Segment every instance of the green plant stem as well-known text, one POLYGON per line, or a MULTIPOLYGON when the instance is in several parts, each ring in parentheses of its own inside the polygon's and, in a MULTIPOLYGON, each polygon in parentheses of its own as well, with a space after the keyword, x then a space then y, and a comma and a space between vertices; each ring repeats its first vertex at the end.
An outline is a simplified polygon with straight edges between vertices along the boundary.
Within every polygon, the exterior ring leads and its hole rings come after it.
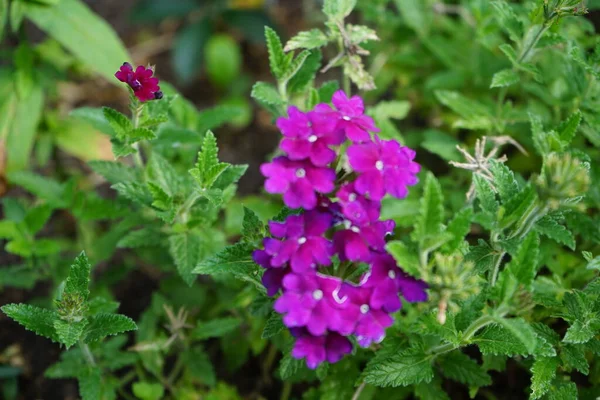
MULTIPOLYGON (((134 129, 139 128, 139 121, 143 108, 143 104, 138 104, 136 107, 132 108, 132 124, 134 129)), ((139 143, 134 143, 133 146, 135 150, 134 157, 136 165, 140 168, 144 168, 144 164, 139 143)))
POLYGON ((353 395, 351 400, 358 400, 363 390, 366 385, 366 383, 364 380, 357 388, 354 394, 353 395))
POLYGON ((493 257, 495 258, 494 265, 491 273, 490 280, 490 284, 492 287, 496 284, 499 273, 500 267, 503 259, 507 252, 503 251, 502 252, 493 257))
POLYGON ((538 42, 542 36, 549 27, 551 18, 550 19, 546 19, 542 25, 541 25, 539 30, 534 38, 528 46, 528 47, 523 50, 520 56, 517 61, 518 64, 526 60, 532 50, 538 42))
POLYGON ((288 381, 285 381, 283 386, 280 398, 280 400, 288 400, 291 394, 292 388, 292 383, 288 381))
POLYGON ((79 346, 85 358, 87 363, 91 366, 96 366, 96 363, 93 355, 88 345, 86 344, 81 340, 79 342, 79 346))
MULTIPOLYGON (((175 362, 175 365, 167 378, 167 382, 172 386, 177 377, 181 372, 185 365, 184 364, 183 357, 179 356, 178 356, 175 362)), ((188 350, 183 350, 186 351, 188 350)))
POLYGON ((490 315, 485 315, 480 317, 472 323, 464 332, 462 340, 460 344, 448 343, 434 347, 428 352, 433 356, 437 356, 447 352, 452 351, 461 347, 468 344, 469 341, 479 330, 495 321, 494 317, 490 315))

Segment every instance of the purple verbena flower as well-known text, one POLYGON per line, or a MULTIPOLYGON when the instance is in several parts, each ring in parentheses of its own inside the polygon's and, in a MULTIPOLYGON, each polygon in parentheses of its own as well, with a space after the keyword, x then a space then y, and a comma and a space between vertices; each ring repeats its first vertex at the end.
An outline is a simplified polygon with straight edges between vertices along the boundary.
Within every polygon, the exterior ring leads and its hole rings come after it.
POLYGON ((409 302, 425 301, 427 298, 427 294, 425 290, 428 287, 426 283, 411 277, 399 268, 394 258, 388 254, 381 254, 373 257, 370 271, 361 279, 361 286, 367 288, 372 288, 373 291, 370 302, 370 306, 377 309, 382 309, 387 312, 396 312, 401 308, 400 293, 409 302))
POLYGON ((373 289, 359 286, 348 292, 351 305, 349 309, 354 310, 356 317, 356 326, 354 332, 358 342, 361 347, 366 347, 370 346, 372 342, 379 343, 385 338, 385 329, 393 324, 393 319, 388 312, 373 306, 372 301, 373 289))
POLYGON ((333 252, 332 243, 322 235, 332 226, 332 215, 315 210, 311 210, 299 215, 291 215, 283 222, 269 221, 270 232, 276 238, 268 238, 264 239, 265 253, 271 257, 270 266, 279 267, 289 263, 293 271, 297 273, 305 273, 313 271, 320 265, 330 265, 333 252))
POLYGON ((338 122, 337 129, 341 130, 352 142, 365 142, 370 140, 370 136, 369 132, 380 132, 376 126, 374 121, 370 116, 364 115, 364 104, 362 98, 355 96, 348 98, 343 90, 339 90, 333 95, 332 102, 338 111, 333 110, 326 104, 320 104, 315 107, 316 112, 330 119, 337 119, 338 122))
POLYGON ((255 250, 253 253, 253 260, 262 267, 266 269, 262 277, 262 282, 267 290, 267 296, 274 296, 279 290, 283 288, 283 278, 292 270, 287 266, 278 266, 276 267, 272 265, 272 261, 273 257, 264 250, 255 250))
POLYGON ((126 62, 125 62, 115 74, 115 77, 120 81, 128 84, 131 88, 138 99, 143 102, 162 98, 163 95, 158 84, 159 83, 159 79, 153 76, 154 71, 150 68, 146 68, 142 66, 138 66, 134 72, 132 65, 126 62))
POLYGON ((333 240, 335 250, 338 254, 341 261, 369 262, 372 257, 372 251, 382 252, 385 248, 385 236, 392 233, 395 227, 395 223, 391 220, 383 221, 376 221, 366 225, 359 226, 354 225, 350 220, 343 221, 347 228, 334 233, 333 240))
POLYGON ((291 353, 294 358, 299 359, 306 359, 307 366, 311 369, 317 368, 319 364, 325 361, 332 363, 338 362, 345 354, 351 353, 352 349, 352 344, 347 338, 336 333, 329 333, 319 336, 314 336, 306 333, 297 339, 291 353))
POLYGON ((336 152, 329 147, 341 144, 344 140, 343 132, 335 129, 337 121, 335 119, 325 118, 317 113, 311 112, 307 114, 292 106, 288 110, 289 118, 278 118, 277 125, 285 136, 279 147, 288 155, 291 160, 297 160, 310 159, 313 164, 317 166, 325 166, 335 160, 336 152))
POLYGON ((329 168, 317 167, 307 161, 293 161, 286 157, 276 157, 271 163, 266 163, 261 165, 261 172, 267 179, 265 183, 266 192, 282 194, 285 203, 288 207, 295 208, 313 209, 317 204, 317 197, 316 193, 329 193, 334 189, 335 171, 329 168))
POLYGON ((351 145, 348 150, 348 155, 351 167, 359 174, 354 186, 358 192, 368 196, 373 200, 380 200, 385 196, 386 192, 397 198, 404 198, 408 193, 407 186, 412 186, 418 182, 416 175, 420 170, 420 165, 414 162, 415 152, 410 148, 401 146, 398 142, 393 140, 385 141, 376 137, 374 142, 351 145))
POLYGON ((350 182, 343 185, 337 193, 337 197, 344 217, 350 221, 355 225, 359 227, 368 225, 370 223, 379 220, 381 204, 378 202, 370 200, 356 192, 354 183, 350 182))
POLYGON ((353 325, 353 321, 342 321, 339 311, 348 305, 343 295, 340 299, 340 291, 342 287, 342 281, 336 277, 325 276, 318 274, 307 275, 289 274, 283 278, 283 295, 277 299, 273 308, 279 313, 284 314, 283 321, 288 328, 301 327, 306 327, 309 333, 316 336, 322 335, 328 330, 341 330, 350 333, 353 325), (344 326, 349 323, 350 329, 344 326))

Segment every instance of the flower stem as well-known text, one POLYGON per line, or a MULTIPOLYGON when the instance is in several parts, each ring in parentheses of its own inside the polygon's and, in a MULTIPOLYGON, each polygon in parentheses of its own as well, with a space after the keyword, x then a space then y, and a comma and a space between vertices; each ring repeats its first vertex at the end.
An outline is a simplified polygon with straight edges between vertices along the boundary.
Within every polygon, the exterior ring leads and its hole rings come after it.
POLYGON ((86 344, 81 340, 79 342, 79 346, 82 352, 84 357, 89 365, 95 367, 96 363, 93 355, 88 345, 86 344))
POLYGON ((280 400, 288 400, 291 394, 292 388, 292 383, 288 381, 287 380, 284 384, 283 388, 281 393, 280 400))
POLYGON ((494 264, 490 278, 490 284, 492 287, 496 284, 499 273, 500 267, 503 259, 506 254, 505 250, 503 252, 496 254, 494 264))
POLYGON ((469 341, 479 330, 495 321, 494 317, 490 315, 483 315, 476 320, 472 322, 470 326, 464 331, 463 337, 460 344, 448 343, 443 344, 435 347, 429 350, 429 353, 434 356, 437 356, 447 352, 452 351, 461 347, 468 344, 469 341))
POLYGON ((366 385, 366 381, 363 381, 357 388, 351 400, 358 400, 363 390, 366 385))
MULTIPOLYGON (((143 108, 143 104, 136 104, 132 109, 132 124, 134 129, 137 129, 139 126, 139 122, 140 118, 143 108)), ((135 150, 134 157, 136 165, 140 168, 144 168, 144 164, 139 143, 134 143, 133 146, 135 150)))

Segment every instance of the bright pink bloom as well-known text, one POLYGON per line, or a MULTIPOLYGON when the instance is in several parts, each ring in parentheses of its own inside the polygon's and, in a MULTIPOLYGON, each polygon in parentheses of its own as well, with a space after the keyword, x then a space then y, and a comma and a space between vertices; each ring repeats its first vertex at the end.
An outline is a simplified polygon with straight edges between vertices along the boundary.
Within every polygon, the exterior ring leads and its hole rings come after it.
POLYGON ((385 196, 386 192, 397 198, 404 198, 408 193, 407 186, 415 185, 418 181, 416 175, 420 170, 420 165, 414 162, 415 153, 412 149, 402 146, 394 140, 385 141, 376 137, 374 142, 352 145, 348 150, 348 155, 351 167, 359 174, 354 186, 359 193, 367 195, 373 200, 380 200, 385 196))
POLYGON ((332 363, 336 363, 346 354, 352 353, 352 343, 345 337, 335 333, 330 333, 320 336, 314 336, 307 333, 300 336, 296 341, 292 352, 292 356, 297 359, 305 358, 307 365, 310 369, 315 369, 320 364, 325 361, 332 363))
POLYGON ((120 81, 128 84, 131 88, 138 99, 143 102, 162 98, 163 95, 158 84, 159 82, 158 78, 153 77, 154 70, 139 65, 134 72, 134 70, 130 63, 125 62, 115 74, 115 77, 120 81))

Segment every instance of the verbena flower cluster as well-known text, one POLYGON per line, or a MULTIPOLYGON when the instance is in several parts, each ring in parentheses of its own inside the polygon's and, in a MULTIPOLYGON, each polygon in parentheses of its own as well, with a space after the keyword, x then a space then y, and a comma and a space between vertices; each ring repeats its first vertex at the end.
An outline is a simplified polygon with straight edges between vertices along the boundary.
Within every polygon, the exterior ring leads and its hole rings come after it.
POLYGON ((120 81, 128 84, 137 98, 142 102, 163 98, 163 94, 160 90, 159 84, 159 79, 153 76, 154 72, 153 69, 142 66, 139 66, 134 70, 131 64, 125 62, 115 74, 115 77, 120 81))
POLYGON ((261 166, 261 171, 266 178, 265 187, 269 193, 281 194, 287 207, 304 209, 299 215, 289 215, 284 222, 269 221, 270 236, 264 239, 264 249, 254 251, 254 260, 266 269, 262 280, 269 296, 283 292, 274 304, 275 311, 283 315, 283 321, 296 339, 291 355, 296 358, 305 358, 308 366, 313 369, 326 360, 332 364, 354 349, 349 337, 353 335, 360 346, 365 347, 383 340, 386 328, 394 323, 391 314, 401 309, 401 297, 408 302, 425 301, 427 296, 425 283, 407 275, 385 250, 385 237, 393 232, 395 225, 393 220, 380 221, 381 200, 387 193, 399 199, 407 196, 407 187, 416 184, 420 166, 414 162, 415 152, 393 140, 372 139, 370 132, 378 132, 373 119, 365 114, 363 100, 357 96, 348 98, 342 90, 334 94, 332 101, 334 108, 322 103, 306 114, 295 107, 288 108, 288 117, 278 119, 277 124, 284 137, 279 146, 284 154, 261 166), (350 164, 337 176, 333 166, 341 162, 350 164), (341 150, 347 147, 347 162, 341 150))

